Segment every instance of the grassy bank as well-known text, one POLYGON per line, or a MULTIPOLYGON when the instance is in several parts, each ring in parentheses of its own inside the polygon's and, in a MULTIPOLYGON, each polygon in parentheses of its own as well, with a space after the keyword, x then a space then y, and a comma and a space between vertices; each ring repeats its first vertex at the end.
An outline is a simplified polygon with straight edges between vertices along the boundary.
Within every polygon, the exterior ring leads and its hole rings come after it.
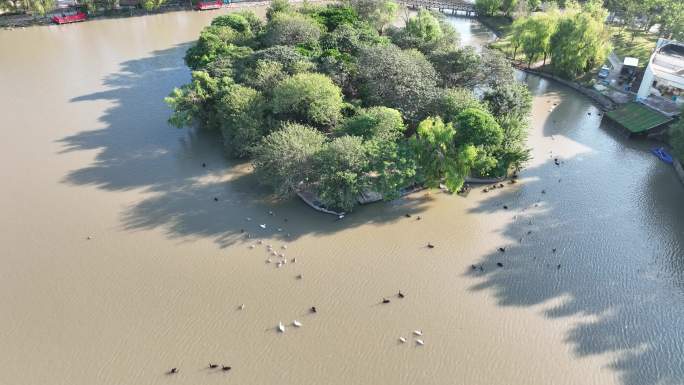
POLYGON ((658 38, 657 35, 640 30, 629 30, 611 26, 611 41, 615 53, 622 59, 627 56, 638 58, 640 67, 645 67, 654 49, 658 38))

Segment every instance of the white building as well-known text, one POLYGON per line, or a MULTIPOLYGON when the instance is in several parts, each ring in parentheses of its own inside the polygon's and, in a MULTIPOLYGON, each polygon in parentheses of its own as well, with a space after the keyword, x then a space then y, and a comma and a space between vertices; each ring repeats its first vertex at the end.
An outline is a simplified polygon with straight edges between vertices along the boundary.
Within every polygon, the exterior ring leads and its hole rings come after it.
POLYGON ((680 106, 684 105, 684 43, 678 42, 671 40, 660 38, 656 44, 656 48, 650 59, 637 94, 637 101, 644 101, 650 97, 656 96, 673 102, 680 106))

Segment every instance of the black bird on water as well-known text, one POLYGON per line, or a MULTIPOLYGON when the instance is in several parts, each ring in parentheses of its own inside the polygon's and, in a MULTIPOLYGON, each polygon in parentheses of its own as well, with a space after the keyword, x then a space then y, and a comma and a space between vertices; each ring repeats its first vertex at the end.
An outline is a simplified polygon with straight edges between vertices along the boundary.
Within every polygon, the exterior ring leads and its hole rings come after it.
POLYGON ((503 264, 501 262, 497 262, 497 266, 499 267, 503 267, 503 264))
POLYGON ((214 199, 214 201, 218 202, 219 199, 216 197, 212 198, 214 199))
POLYGON ((406 218, 410 218, 411 216, 411 214, 407 213, 405 215, 406 218))
POLYGON ((553 247, 552 252, 555 253, 557 249, 555 247, 554 249, 553 247))
POLYGON ((232 367, 230 366, 222 366, 222 371, 228 371, 232 369, 232 367))
POLYGON ((558 264, 557 267, 557 269, 560 269, 561 268, 561 264, 558 264))
POLYGON ((310 309, 311 314, 312 313, 316 313, 317 311, 316 307, 314 306, 313 305, 310 309))
POLYGON ((506 251, 505 247, 500 247, 497 249, 501 252, 505 252, 506 251))
POLYGON ((174 368, 172 368, 166 373, 169 374, 174 374, 178 373, 178 370, 175 366, 174 368))
POLYGON ((400 291, 402 290, 400 290, 397 295, 399 298, 404 298, 405 296, 405 294, 400 291))
POLYGON ((202 167, 205 168, 207 166, 206 163, 202 163, 202 167))
POLYGON ((434 248, 435 246, 433 244, 429 243, 427 245, 428 248, 434 248))
POLYGON ((387 304, 390 303, 390 300, 386 298, 383 298, 382 301, 383 304, 387 304))
POLYGON ((216 364, 209 363, 208 367, 211 369, 217 368, 219 366, 216 364))

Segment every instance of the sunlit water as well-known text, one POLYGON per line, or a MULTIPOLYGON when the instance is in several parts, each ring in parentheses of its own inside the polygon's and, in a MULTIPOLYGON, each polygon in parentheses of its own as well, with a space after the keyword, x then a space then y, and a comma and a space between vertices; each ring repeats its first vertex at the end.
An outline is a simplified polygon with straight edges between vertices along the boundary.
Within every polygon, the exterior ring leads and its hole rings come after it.
MULTIPOLYGON (((0 32, 0 119, 3 135, 0 153, 3 181, 0 226, 0 347, 0 384, 396 384, 684 384, 684 203, 684 189, 671 169, 646 151, 655 143, 626 140, 602 125, 598 110, 579 95, 533 76, 526 79, 535 96, 531 140, 534 158, 518 184, 486 194, 476 189, 466 198, 439 193, 417 194, 400 201, 360 208, 342 221, 312 211, 297 200, 275 203, 255 183, 248 166, 227 160, 216 136, 171 128, 165 123, 169 113, 161 98, 190 78, 181 58, 189 44, 216 13, 180 12, 160 15, 0 32), (296 260, 280 268, 267 263, 266 243, 296 260), (211 362, 233 366, 229 373, 204 368, 211 362), (414 329, 422 329, 425 346, 415 345, 414 329), (172 366, 181 370, 174 377, 163 374, 172 366), (280 320, 287 326, 285 333, 275 331, 280 320), (303 324, 298 330, 289 325, 296 318, 303 324), (471 264, 482 265, 484 271, 471 271, 471 264), (407 296, 401 300, 394 295, 400 288, 407 296)), ((488 40, 490 35, 466 18, 455 21, 464 42, 488 40)))

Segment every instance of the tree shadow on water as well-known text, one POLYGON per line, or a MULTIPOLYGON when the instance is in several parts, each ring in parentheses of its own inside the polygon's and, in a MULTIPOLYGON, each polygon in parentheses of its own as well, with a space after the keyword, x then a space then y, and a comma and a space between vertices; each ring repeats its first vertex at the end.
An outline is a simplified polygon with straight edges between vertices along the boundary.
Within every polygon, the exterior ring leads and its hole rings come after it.
MULTIPOLYGON (((485 270, 472 270, 466 274, 478 280, 470 290, 492 292, 501 306, 542 306, 544 317, 555 319, 579 317, 580 323, 569 322, 565 339, 578 357, 608 354, 611 359, 609 367, 617 373, 621 382, 628 385, 684 383, 684 238, 684 205, 680 205, 682 188, 668 169, 655 162, 656 167, 630 171, 637 180, 590 172, 597 164, 611 160, 595 153, 564 160, 558 167, 551 159, 524 171, 521 184, 484 200, 473 212, 503 212, 506 204, 512 221, 502 230, 509 243, 493 246, 492 252, 473 264, 485 270)), ((626 165, 631 165, 631 158, 643 156, 628 148, 623 150, 626 165)))
POLYGON ((292 240, 307 234, 325 234, 366 223, 398 221, 404 213, 414 213, 422 210, 423 200, 404 201, 399 208, 363 216, 363 208, 343 221, 335 221, 334 217, 313 211, 297 199, 277 201, 263 188, 259 186, 247 163, 232 160, 227 157, 219 133, 196 129, 177 129, 169 127, 166 120, 171 112, 162 100, 174 88, 190 80, 190 74, 182 59, 190 42, 165 50, 153 52, 144 58, 123 62, 119 71, 106 77, 102 82, 106 90, 73 98, 72 103, 106 101, 111 104, 98 119, 104 127, 78 133, 61 139, 62 153, 86 150, 99 150, 92 164, 69 173, 62 182, 70 184, 95 186, 109 191, 141 190, 141 196, 122 212, 122 228, 129 231, 162 228, 170 238, 186 241, 198 237, 212 237, 222 248, 245 240, 248 234, 257 237, 269 236, 292 240), (266 229, 259 228, 258 224, 268 224, 266 229), (267 214, 272 210, 277 216, 267 214))

